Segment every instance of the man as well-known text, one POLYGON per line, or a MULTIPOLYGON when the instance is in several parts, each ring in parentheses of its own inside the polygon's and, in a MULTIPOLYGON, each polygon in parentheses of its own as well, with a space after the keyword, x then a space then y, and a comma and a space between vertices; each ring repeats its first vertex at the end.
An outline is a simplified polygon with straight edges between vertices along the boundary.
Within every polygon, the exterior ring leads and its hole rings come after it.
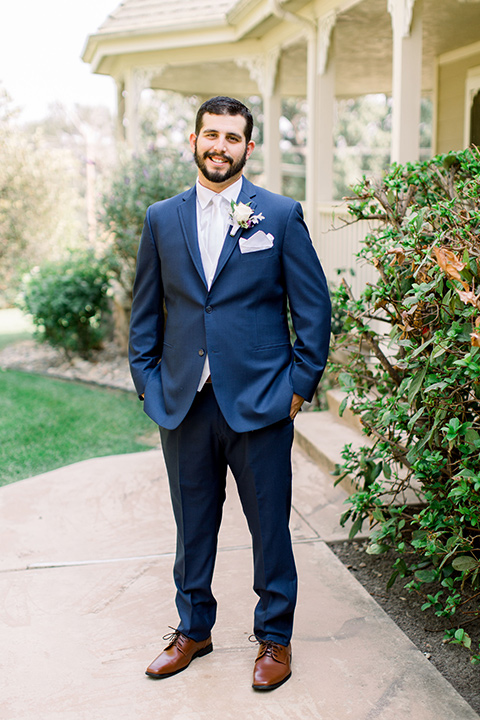
POLYGON ((242 102, 219 96, 202 104, 190 142, 199 171, 195 188, 149 207, 139 248, 131 319, 130 360, 133 379, 147 414, 159 425, 177 528, 177 548, 174 573, 179 624, 168 645, 146 670, 150 677, 165 678, 184 670, 193 659, 212 652, 211 630, 216 617, 216 602, 211 589, 228 465, 232 470, 253 541, 255 590, 259 597, 254 616, 254 634, 261 646, 254 667, 253 688, 266 691, 281 686, 291 675, 291 638, 297 586, 297 579, 288 524, 291 499, 291 450, 294 418, 304 401, 312 398, 326 363, 330 331, 330 303, 324 275, 306 229, 299 203, 256 187, 243 177, 244 166, 253 149, 252 116, 242 102), (287 317, 287 298, 296 334, 295 345, 291 347, 287 317))

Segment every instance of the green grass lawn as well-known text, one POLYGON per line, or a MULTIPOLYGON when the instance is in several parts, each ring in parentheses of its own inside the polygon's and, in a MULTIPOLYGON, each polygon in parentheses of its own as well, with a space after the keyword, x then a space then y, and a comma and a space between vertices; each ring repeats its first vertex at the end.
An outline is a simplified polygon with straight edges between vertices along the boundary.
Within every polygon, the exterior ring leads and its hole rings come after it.
POLYGON ((11 370, 0 371, 0 486, 88 458, 141 451, 150 449, 156 436, 156 427, 143 412, 141 405, 134 393, 89 386, 84 384, 58 380, 11 370))

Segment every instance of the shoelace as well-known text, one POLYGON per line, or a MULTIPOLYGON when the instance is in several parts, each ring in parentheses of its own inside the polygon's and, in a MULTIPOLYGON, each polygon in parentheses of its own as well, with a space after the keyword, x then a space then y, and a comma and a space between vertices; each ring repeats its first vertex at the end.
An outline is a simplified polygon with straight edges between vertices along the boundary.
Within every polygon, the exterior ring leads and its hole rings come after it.
POLYGON ((169 626, 169 628, 173 631, 163 636, 163 640, 165 640, 168 644, 168 648, 172 647, 173 645, 177 645, 181 646, 181 637, 182 633, 173 627, 169 626))
POLYGON ((265 656, 271 657, 275 661, 280 662, 277 656, 278 650, 278 643, 271 641, 265 641, 258 638, 254 634, 249 637, 250 642, 260 644, 259 654, 258 652, 257 660, 265 656))

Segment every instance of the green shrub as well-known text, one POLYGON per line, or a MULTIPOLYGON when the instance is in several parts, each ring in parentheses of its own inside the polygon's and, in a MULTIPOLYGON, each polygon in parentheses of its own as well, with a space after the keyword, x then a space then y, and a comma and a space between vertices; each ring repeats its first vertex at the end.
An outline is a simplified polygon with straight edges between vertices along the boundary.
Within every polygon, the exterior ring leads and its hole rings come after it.
POLYGON ((36 336, 42 341, 47 341, 53 346, 62 348, 67 354, 78 353, 83 356, 88 356, 91 350, 99 348, 107 330, 107 320, 110 314, 108 293, 110 281, 108 269, 104 261, 95 258, 93 253, 73 253, 67 260, 45 264, 31 272, 24 280, 21 304, 23 310, 32 315, 36 336))
POLYGON ((130 297, 134 279, 137 251, 147 208, 153 203, 173 196, 187 189, 195 180, 195 165, 178 154, 154 148, 141 155, 134 156, 123 162, 117 170, 109 191, 103 196, 101 222, 112 237, 112 243, 110 247, 110 263, 120 283, 130 297))
MULTIPOLYGON (((358 487, 342 520, 353 519, 352 536, 358 532, 367 518, 376 526, 368 550, 375 554, 393 547, 399 554, 390 583, 399 575, 412 575, 411 588, 426 593, 425 608, 432 607, 439 617, 467 616, 479 616, 480 564, 480 157, 476 149, 437 157, 425 163, 394 165, 378 187, 365 180, 356 189, 349 209, 356 220, 371 220, 373 227, 364 240, 359 255, 378 270, 378 282, 367 287, 359 298, 355 298, 346 282, 337 290, 337 298, 349 315, 338 345, 349 347, 350 364, 336 369, 353 411, 359 414, 370 442, 357 451, 345 446, 343 465, 336 470, 341 479, 348 473, 358 487), (441 589, 433 596, 427 587, 434 581, 441 589)), ((450 641, 459 642, 457 634, 450 633, 450 641)), ((469 646, 466 632, 461 644, 469 646)))

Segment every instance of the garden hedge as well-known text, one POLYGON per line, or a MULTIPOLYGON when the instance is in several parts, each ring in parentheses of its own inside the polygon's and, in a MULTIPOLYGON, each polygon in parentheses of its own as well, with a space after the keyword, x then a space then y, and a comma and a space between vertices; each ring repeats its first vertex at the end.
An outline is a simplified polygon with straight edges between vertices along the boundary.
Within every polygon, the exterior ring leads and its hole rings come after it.
POLYGON ((399 576, 411 576, 410 587, 425 595, 425 607, 446 618, 447 638, 470 648, 471 639, 461 624, 479 615, 480 579, 480 155, 476 147, 460 152, 435 157, 427 162, 392 166, 379 185, 365 179, 354 188, 355 197, 348 200, 353 222, 367 222, 369 227, 358 257, 376 268, 379 277, 356 298, 345 279, 337 290, 334 299, 344 318, 342 331, 336 336, 336 346, 348 351, 348 362, 335 368, 341 386, 348 392, 340 411, 348 404, 360 416, 368 441, 358 450, 345 446, 342 466, 337 469, 339 480, 349 474, 357 489, 342 520, 353 519, 352 538, 367 520, 374 527, 368 549, 373 554, 394 548, 397 558, 390 584, 399 576))

